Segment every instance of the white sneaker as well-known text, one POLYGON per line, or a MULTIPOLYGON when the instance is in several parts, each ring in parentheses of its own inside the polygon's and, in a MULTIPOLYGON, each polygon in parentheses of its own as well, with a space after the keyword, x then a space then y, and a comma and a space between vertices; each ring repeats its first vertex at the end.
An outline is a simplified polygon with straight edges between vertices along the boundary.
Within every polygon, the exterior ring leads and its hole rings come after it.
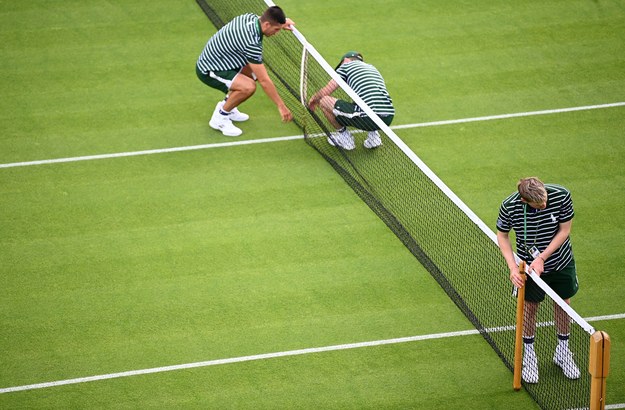
POLYGON ((353 150, 355 147, 355 143, 353 135, 346 129, 346 130, 339 132, 333 132, 329 138, 328 136, 328 143, 332 146, 338 146, 346 150, 353 150))
POLYGON ((522 366, 522 378, 525 382, 530 384, 534 384, 538 383, 539 378, 538 367, 538 360, 535 351, 532 349, 525 349, 523 357, 522 366))
POLYGON ((580 378, 580 372, 573 358, 573 353, 566 347, 558 345, 555 352, 553 359, 555 364, 561 368, 566 378, 574 380, 580 378))
MULTIPOLYGON (((231 121, 241 122, 246 121, 249 119, 249 115, 244 113, 240 112, 236 106, 235 108, 230 111, 229 117, 231 121)), ((224 106, 225 102, 224 99, 217 104, 215 111, 219 111, 224 106)))
POLYGON ((371 131, 369 132, 368 133, 368 137, 364 142, 364 147, 370 149, 378 147, 382 145, 382 141, 379 135, 378 131, 371 131))
POLYGON ((226 136, 230 136, 234 137, 238 136, 242 134, 242 130, 234 126, 229 116, 220 115, 219 111, 215 111, 212 116, 211 120, 209 122, 210 127, 214 129, 219 130, 226 136))

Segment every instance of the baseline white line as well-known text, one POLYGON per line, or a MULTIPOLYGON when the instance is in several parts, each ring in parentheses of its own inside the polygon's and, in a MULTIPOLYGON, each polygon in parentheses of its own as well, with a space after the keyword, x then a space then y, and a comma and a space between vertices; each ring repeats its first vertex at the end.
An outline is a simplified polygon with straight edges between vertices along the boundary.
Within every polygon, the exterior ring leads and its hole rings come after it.
MULTIPOLYGON (((470 330, 433 334, 398 338, 381 340, 302 349, 230 358, 205 361, 129 371, 85 377, 48 382, 4 388, 0 388, 0 394, 68 385, 104 380, 172 371, 251 361, 309 354, 351 349, 394 344, 462 336, 475 335, 480 334, 477 329, 470 330)), ((625 319, 625 313, 602 316, 586 319, 587 321, 625 319)), ((496 328, 484 329, 488 332, 513 331, 516 326, 504 326, 496 328)))
MULTIPOLYGON (((219 143, 157 149, 116 153, 83 156, 19 162, 0 164, 0 168, 8 168, 50 164, 114 158, 148 155, 206 149, 233 146, 275 142, 291 140, 304 139, 303 135, 292 136, 251 140, 247 140, 219 143)), ((392 130, 448 125, 473 122, 494 120, 561 113, 609 108, 625 106, 625 102, 618 102, 614 103, 545 110, 477 117, 460 119, 391 126, 392 130)))

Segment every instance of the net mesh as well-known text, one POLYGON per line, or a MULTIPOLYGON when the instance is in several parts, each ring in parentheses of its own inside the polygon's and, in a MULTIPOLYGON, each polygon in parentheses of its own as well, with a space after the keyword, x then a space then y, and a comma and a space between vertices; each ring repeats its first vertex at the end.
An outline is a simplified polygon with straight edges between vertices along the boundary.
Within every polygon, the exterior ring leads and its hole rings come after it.
MULTIPOLYGON (((430 273, 491 346, 508 368, 513 369, 516 300, 512 296, 508 269, 495 242, 459 207, 445 194, 386 133, 379 131, 383 146, 372 150, 362 147, 368 133, 352 129, 356 144, 356 149, 347 151, 327 143, 335 130, 319 109, 312 111, 303 104, 316 92, 327 84, 331 78, 318 61, 308 54, 301 42, 291 33, 283 32, 275 36, 263 39, 264 63, 285 103, 293 113, 295 121, 304 132, 306 142, 324 157, 368 206, 377 214, 430 273)), ((557 340, 554 325, 552 302, 548 297, 540 306, 537 317, 538 326, 535 345, 539 361, 540 381, 536 384, 524 384, 525 388, 541 407, 547 409, 576 408, 587 407, 590 399, 590 379, 587 369, 589 346, 589 334, 573 322, 569 344, 581 373, 579 380, 568 380, 554 363, 553 356, 557 340)), ((214 1, 196 0, 217 29, 238 15, 249 12, 260 15, 268 7, 262 0, 231 0, 214 1)), ((340 89, 332 94, 336 98, 352 101, 344 90, 340 89)))

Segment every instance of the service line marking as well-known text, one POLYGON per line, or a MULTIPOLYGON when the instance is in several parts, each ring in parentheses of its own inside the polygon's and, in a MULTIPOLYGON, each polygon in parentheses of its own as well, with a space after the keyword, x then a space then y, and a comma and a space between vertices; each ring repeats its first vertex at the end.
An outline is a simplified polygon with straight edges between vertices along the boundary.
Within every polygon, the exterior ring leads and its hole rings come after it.
MULTIPOLYGON (((229 358, 182 364, 135 370, 55 381, 10 387, 0 389, 0 394, 68 385, 149 374, 228 364, 302 355, 359 348, 403 343, 480 334, 477 329, 433 334, 363 342, 294 350, 229 358)), ((625 319, 625 313, 586 318, 587 321, 601 321, 621 319, 625 319)), ((505 326, 498 328, 486 329, 487 332, 512 331, 515 326, 505 326)))
MULTIPOLYGON (((216 148, 243 145, 277 142, 292 140, 303 139, 304 135, 297 135, 283 137, 236 141, 219 143, 146 150, 104 154, 82 156, 63 158, 28 161, 0 164, 0 168, 9 168, 83 161, 126 157, 158 154, 216 148)), ((555 109, 496 115, 460 119, 429 122, 391 126, 392 130, 448 125, 473 122, 497 120, 532 116, 553 114, 618 107, 625 106, 625 102, 612 103, 555 109)))

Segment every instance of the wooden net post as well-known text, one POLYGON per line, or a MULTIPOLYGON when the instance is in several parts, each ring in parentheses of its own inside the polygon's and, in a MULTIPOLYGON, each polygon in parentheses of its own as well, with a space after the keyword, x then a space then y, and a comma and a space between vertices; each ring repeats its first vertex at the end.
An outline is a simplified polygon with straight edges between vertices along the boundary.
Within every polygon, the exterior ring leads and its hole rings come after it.
POLYGON ((523 278, 523 286, 517 289, 517 299, 516 322, 515 344, 514 359, 514 366, 513 387, 515 391, 519 391, 521 388, 521 377, 523 353, 523 341, 524 311, 525 289, 525 282, 526 278, 525 269, 525 262, 522 260, 519 266, 519 271, 523 278))
POLYGON ((589 367, 589 372, 591 375, 591 385, 590 410, 605 410, 606 383, 609 370, 610 354, 610 339, 607 333, 600 331, 596 331, 591 337, 590 344, 589 367))

